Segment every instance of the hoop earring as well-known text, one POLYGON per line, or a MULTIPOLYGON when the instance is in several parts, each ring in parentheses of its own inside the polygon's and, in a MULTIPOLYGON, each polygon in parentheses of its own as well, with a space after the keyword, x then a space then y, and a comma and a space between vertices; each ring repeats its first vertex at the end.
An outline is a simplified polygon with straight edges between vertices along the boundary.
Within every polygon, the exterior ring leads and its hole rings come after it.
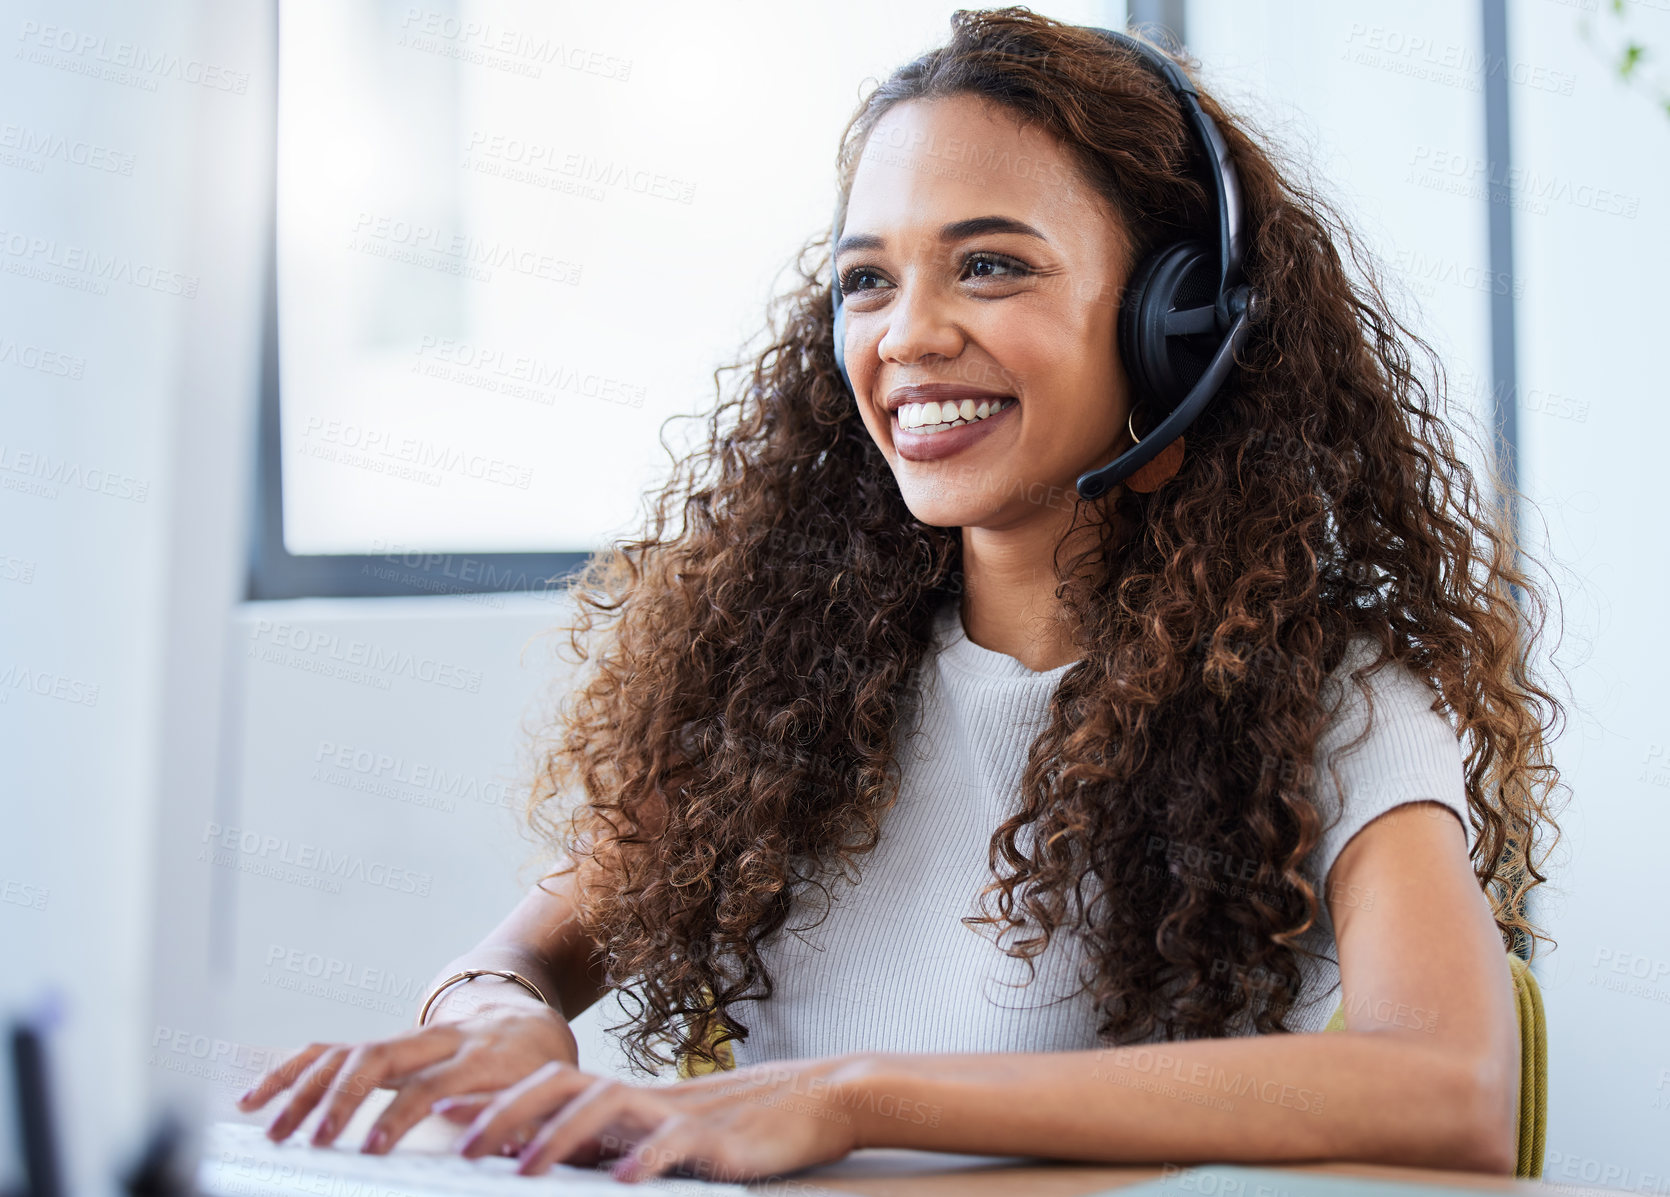
MULTIPOLYGON (((1124 483, 1128 489, 1140 493, 1151 493, 1177 473, 1184 459, 1184 437, 1179 435, 1162 449, 1156 457, 1128 477, 1124 483)), ((1132 422, 1134 407, 1127 415, 1127 429, 1134 445, 1140 443, 1140 438, 1135 434, 1132 422)))

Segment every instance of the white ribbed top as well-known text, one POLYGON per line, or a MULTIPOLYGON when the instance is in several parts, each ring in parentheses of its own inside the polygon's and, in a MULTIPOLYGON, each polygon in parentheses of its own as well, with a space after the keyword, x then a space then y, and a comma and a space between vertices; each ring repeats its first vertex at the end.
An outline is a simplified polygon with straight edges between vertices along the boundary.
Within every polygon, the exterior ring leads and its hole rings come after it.
MULTIPOLYGON (((990 835, 1019 805, 1019 782, 1030 744, 1046 725, 1049 698, 1071 664, 1035 673, 1010 656, 978 646, 964 635, 957 601, 941 609, 917 694, 920 734, 900 737, 901 793, 884 814, 877 848, 859 859, 860 882, 831 879, 828 913, 816 892, 796 902, 785 928, 761 947, 777 990, 769 1001, 743 1003, 735 1012, 750 1028, 748 1041, 732 1043, 737 1065, 856 1052, 1034 1052, 1096 1049, 1096 1015, 1078 982, 1085 958, 1077 936, 1065 928, 1054 936, 1029 985, 1027 964, 1003 953, 993 942, 994 927, 965 927, 959 918, 978 913, 975 897, 991 876, 987 858, 990 835)), ((1346 805, 1307 864, 1317 885, 1351 837, 1376 816, 1406 802, 1429 799, 1445 803, 1467 824, 1460 744, 1450 721, 1430 708, 1436 694, 1404 666, 1389 663, 1368 680, 1374 699, 1373 731, 1357 749, 1340 757, 1335 750, 1362 730, 1366 712, 1355 686, 1338 684, 1373 647, 1358 643, 1323 691, 1327 707, 1346 697, 1318 742, 1318 802, 1326 821, 1339 811, 1336 795, 1343 789, 1346 805), (1340 775, 1337 790, 1327 768, 1331 760, 1340 775)), ((1287 1024, 1294 1030, 1321 1030, 1339 1002, 1332 933, 1325 921, 1308 943, 1328 961, 1301 961, 1305 984, 1287 1024)), ((1237 878, 1219 862, 1184 862, 1203 884, 1234 886, 1237 878)))

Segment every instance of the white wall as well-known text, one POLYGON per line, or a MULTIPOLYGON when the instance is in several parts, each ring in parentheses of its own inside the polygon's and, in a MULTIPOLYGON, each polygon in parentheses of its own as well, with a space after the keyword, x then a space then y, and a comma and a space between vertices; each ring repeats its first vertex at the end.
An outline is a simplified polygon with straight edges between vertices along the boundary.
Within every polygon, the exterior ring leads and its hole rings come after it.
POLYGON ((1379 262, 1389 296, 1450 367, 1459 416, 1472 419, 1488 413, 1490 275, 1483 203, 1431 186, 1429 163, 1439 154, 1483 155, 1483 104, 1473 71, 1428 68, 1425 54, 1405 52, 1412 38, 1452 61, 1478 63, 1482 51, 1477 6, 1445 0, 1393 3, 1386 0, 1339 5, 1310 0, 1189 0, 1188 17, 1189 52, 1201 60, 1204 84, 1233 111, 1243 114, 1285 154, 1297 176, 1335 206, 1379 262))
MULTIPOLYGON (((571 674, 548 631, 571 615, 566 596, 479 595, 464 597, 250 603, 242 607, 231 624, 239 705, 230 718, 232 781, 228 806, 196 829, 195 868, 209 874, 223 914, 215 935, 226 999, 220 1035, 245 1053, 215 1087, 223 1102, 247 1087, 271 1048, 385 1036, 410 1027, 435 971, 489 931, 539 876, 540 846, 526 833, 522 813, 532 734, 571 674)), ((576 1021, 585 1068, 621 1072, 619 1049, 599 1029, 619 1006, 610 998, 576 1021)))
MULTIPOLYGON (((71 1192, 107 1192, 191 1054, 155 1048, 160 1025, 204 1033, 205 898, 179 868, 174 823, 212 806, 222 624, 239 582, 255 364, 262 200, 264 26, 204 0, 161 0, 140 8, 69 0, 2 0, 0 13, 0 455, 0 759, 7 761, 0 840, 0 1011, 11 1015, 56 987, 67 1007, 53 1046, 71 1192)), ((11 1136, 10 1082, 0 1087, 0 1119, 11 1136)), ((12 1164, 0 1140, 0 1172, 12 1164)))
MULTIPOLYGON (((1523 183, 1515 213, 1518 262, 1528 286, 1520 311, 1521 433, 1524 478, 1537 507, 1525 514, 1533 550, 1558 561, 1566 642, 1558 653, 1571 683, 1570 725, 1558 743, 1556 760, 1573 792, 1555 884, 1539 910, 1560 946, 1540 972, 1550 1021, 1551 1073, 1548 1180, 1601 1182, 1637 1192, 1670 1193, 1670 937, 1661 882, 1670 830, 1670 651, 1660 630, 1670 574, 1664 555, 1663 449, 1670 439, 1664 366, 1664 281, 1670 270, 1670 115, 1650 92, 1622 86, 1579 32, 1586 17, 1597 38, 1612 38, 1621 24, 1606 13, 1548 2, 1512 5, 1512 58, 1557 63, 1577 76, 1570 93, 1514 88, 1513 158, 1523 183)), ((1627 3, 1623 23, 1659 59, 1645 68, 1670 90, 1670 3, 1627 3)))

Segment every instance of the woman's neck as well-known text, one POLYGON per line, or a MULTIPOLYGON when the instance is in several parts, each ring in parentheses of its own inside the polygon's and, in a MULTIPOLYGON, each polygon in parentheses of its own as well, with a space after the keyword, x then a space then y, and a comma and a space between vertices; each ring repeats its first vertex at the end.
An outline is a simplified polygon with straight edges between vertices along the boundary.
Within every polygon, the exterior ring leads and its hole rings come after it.
MULTIPOLYGON (((1003 530, 967 527, 963 528, 963 590, 961 612, 965 634, 975 645, 1013 657, 1033 672, 1043 672, 1077 660, 1083 655, 1066 611, 1054 594, 1058 584, 1053 562, 1061 528, 1022 528, 1003 530)), ((1094 530, 1081 525, 1076 534, 1094 536, 1094 530)), ((1061 559, 1069 560, 1072 550, 1064 547, 1061 559)))

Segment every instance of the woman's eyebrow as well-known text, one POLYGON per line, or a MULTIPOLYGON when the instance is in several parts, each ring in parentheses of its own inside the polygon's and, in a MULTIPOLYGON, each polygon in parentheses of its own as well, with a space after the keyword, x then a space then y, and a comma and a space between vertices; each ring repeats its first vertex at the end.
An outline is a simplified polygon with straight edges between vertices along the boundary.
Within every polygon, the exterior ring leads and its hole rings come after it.
MULTIPOLYGON (((939 230, 939 241, 948 243, 976 236, 995 233, 1009 233, 1031 236, 1047 242, 1049 238, 1032 226, 1010 217, 989 215, 952 222, 945 225, 939 230)), ((875 250, 885 248, 885 239, 872 235, 855 233, 842 237, 837 244, 835 254, 856 250, 875 250)))

